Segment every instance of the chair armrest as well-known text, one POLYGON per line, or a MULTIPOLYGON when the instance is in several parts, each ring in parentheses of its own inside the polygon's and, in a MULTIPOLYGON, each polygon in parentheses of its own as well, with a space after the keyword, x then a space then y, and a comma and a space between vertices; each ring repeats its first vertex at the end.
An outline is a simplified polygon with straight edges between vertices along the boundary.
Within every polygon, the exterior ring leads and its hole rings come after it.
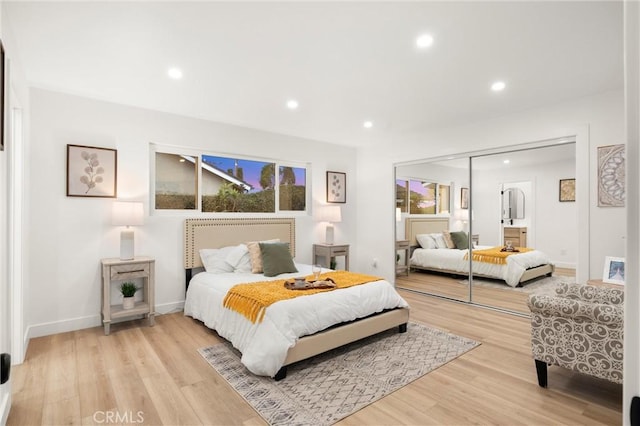
POLYGON ((531 295, 528 300, 528 304, 532 313, 547 317, 561 317, 574 320, 593 322, 605 325, 609 325, 622 328, 624 315, 622 306, 616 305, 586 302, 578 300, 561 297, 545 295, 531 295))
POLYGON ((573 283, 562 283, 555 290, 557 295, 569 299, 593 303, 624 306, 624 290, 606 287, 588 285, 584 285, 573 283))

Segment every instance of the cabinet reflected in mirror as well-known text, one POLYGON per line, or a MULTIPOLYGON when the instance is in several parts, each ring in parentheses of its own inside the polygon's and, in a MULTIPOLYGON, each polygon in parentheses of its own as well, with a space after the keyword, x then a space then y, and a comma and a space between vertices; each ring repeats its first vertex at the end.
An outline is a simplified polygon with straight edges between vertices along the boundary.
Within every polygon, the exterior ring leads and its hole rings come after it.
POLYGON ((577 261, 577 208, 575 203, 560 203, 558 194, 559 180, 575 177, 575 143, 566 143, 539 148, 459 159, 396 166, 396 205, 400 210, 400 221, 395 223, 398 240, 409 240, 411 255, 409 277, 396 277, 397 287, 528 314, 527 299, 532 292, 549 291, 560 281, 571 281, 577 261), (441 186, 448 187, 448 205, 438 195, 441 186), (554 265, 561 265, 566 277, 554 277, 554 265), (508 241, 516 251, 507 253, 502 251, 508 241), (473 261, 473 275, 469 276, 469 255, 473 261), (475 243, 470 253, 466 246, 471 241, 475 243), (463 233, 471 231, 471 238, 463 233))

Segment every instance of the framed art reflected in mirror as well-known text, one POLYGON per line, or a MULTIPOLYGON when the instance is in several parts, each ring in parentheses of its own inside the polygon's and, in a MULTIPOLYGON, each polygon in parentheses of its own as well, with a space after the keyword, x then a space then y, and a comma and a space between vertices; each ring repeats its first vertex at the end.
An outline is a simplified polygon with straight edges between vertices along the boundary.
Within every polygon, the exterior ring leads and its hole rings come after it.
POLYGON ((575 178, 570 179, 560 179, 559 184, 559 202, 575 202, 575 178))

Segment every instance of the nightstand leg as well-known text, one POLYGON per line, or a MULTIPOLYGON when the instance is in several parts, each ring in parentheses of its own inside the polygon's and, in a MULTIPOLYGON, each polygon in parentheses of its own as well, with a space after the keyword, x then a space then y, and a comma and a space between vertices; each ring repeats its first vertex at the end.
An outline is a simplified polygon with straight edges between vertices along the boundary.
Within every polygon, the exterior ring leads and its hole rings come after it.
POLYGON ((104 325, 105 335, 109 335, 110 333, 110 322, 104 322, 104 325))
POLYGON ((154 326, 155 323, 154 314, 149 314, 148 316, 149 322, 149 326, 154 326))

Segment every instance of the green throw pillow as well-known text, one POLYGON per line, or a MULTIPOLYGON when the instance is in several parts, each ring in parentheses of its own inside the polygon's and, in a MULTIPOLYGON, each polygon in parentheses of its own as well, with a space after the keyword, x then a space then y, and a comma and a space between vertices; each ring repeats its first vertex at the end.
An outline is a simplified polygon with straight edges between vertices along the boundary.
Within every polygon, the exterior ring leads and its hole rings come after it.
POLYGON ((285 273, 298 272, 291 256, 288 243, 259 243, 262 258, 263 268, 263 275, 270 277, 285 273))
POLYGON ((468 235, 466 232, 462 231, 457 231, 459 232, 450 232, 451 239, 452 239, 456 248, 459 249, 464 250, 469 248, 468 239, 468 235))

